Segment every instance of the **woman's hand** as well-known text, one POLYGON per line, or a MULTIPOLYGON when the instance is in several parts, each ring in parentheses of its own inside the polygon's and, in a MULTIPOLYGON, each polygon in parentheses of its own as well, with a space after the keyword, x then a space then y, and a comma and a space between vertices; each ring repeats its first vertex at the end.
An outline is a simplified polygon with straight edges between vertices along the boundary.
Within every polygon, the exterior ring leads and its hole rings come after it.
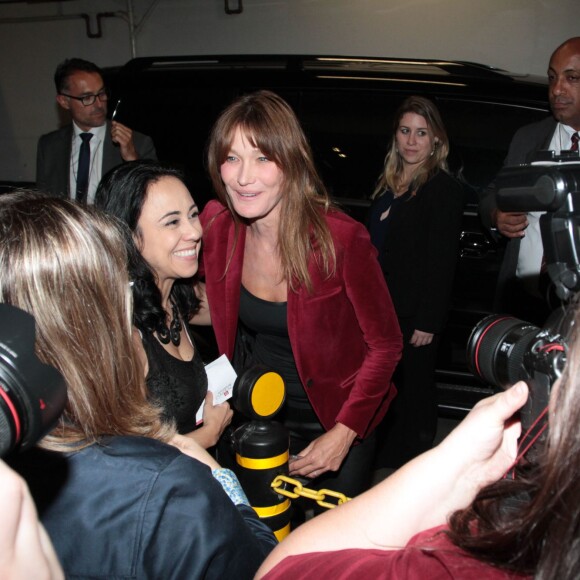
POLYGON ((460 424, 439 446, 440 453, 458 465, 464 475, 462 480, 467 488, 473 487, 473 495, 483 487, 501 478, 512 466, 517 456, 518 439, 521 432, 521 423, 512 417, 526 402, 528 395, 528 386, 521 380, 508 390, 481 400, 460 424))
POLYGON ((0 460, 0 487, 2 491, 0 506, 2 517, 2 522, 0 526, 0 577, 8 580, 12 579, 33 578, 50 580, 63 579, 64 576, 51 542, 44 528, 38 519, 36 509, 26 484, 19 476, 0 460))
POLYGON ((213 406, 213 394, 208 391, 205 400, 205 404, 203 414, 203 426, 192 432, 188 435, 199 443, 204 448, 208 448, 216 445, 223 432, 231 422, 233 417, 233 412, 228 402, 224 402, 218 405, 213 406))
POLYGON ((325 512, 296 529, 273 551, 257 574, 258 579, 283 558, 294 554, 355 548, 362 549, 391 549, 405 546, 411 537, 419 532, 445 523, 451 513, 468 505, 482 486, 500 478, 509 468, 516 456, 519 423, 511 418, 525 403, 528 392, 526 384, 521 382, 510 389, 480 402, 457 428, 438 446, 419 456, 367 491, 336 509, 325 512))
POLYGON ((182 453, 191 457, 207 465, 212 469, 218 469, 221 467, 215 459, 197 442, 192 437, 176 434, 169 443, 171 445, 179 449, 182 453))
POLYGON ((355 432, 341 423, 337 423, 333 428, 313 441, 303 450, 299 454, 299 458, 293 461, 290 465, 290 475, 314 478, 318 477, 327 471, 337 471, 340 467, 350 448, 356 436, 355 432))
POLYGON ((431 344, 432 340, 433 340, 434 334, 425 332, 415 329, 413 334, 409 342, 412 345, 416 347, 425 346, 431 344))

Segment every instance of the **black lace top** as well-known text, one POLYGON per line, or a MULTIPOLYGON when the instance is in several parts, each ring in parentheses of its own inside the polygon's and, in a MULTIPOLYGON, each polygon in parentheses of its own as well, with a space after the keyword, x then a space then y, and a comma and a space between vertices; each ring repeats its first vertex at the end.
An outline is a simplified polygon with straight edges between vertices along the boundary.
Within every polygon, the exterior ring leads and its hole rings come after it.
POLYGON ((159 403, 164 409, 163 416, 167 419, 174 419, 179 433, 184 434, 195 430, 196 426, 195 415, 207 392, 207 377, 201 357, 186 326, 186 331, 194 347, 194 355, 191 361, 183 361, 172 356, 165 350, 154 335, 148 333, 142 335, 142 342, 147 356, 149 367, 146 381, 151 397, 159 403))

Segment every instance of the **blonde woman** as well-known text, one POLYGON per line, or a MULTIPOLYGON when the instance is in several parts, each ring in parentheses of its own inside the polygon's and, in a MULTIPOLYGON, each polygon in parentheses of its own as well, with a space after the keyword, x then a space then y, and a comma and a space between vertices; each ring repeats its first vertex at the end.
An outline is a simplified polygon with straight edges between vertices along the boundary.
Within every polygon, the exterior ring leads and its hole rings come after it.
POLYGON ((431 447, 437 427, 437 411, 434 370, 439 337, 446 324, 457 257, 463 205, 463 194, 460 184, 447 172, 448 139, 441 117, 435 105, 426 98, 415 96, 406 99, 395 114, 392 138, 383 170, 379 178, 370 212, 369 227, 372 241, 379 253, 380 264, 391 293, 404 341, 403 357, 394 378, 399 394, 379 431, 382 435, 378 453, 378 466, 400 467, 408 460, 431 447))

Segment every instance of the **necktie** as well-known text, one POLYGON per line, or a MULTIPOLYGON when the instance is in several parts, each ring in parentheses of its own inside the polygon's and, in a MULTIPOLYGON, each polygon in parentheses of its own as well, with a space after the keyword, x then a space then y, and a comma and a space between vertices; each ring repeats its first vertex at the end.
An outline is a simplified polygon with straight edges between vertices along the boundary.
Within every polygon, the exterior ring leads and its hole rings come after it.
POLYGON ((90 169, 90 141, 93 136, 93 134, 89 132, 79 133, 82 140, 79 155, 77 176, 76 199, 81 203, 86 203, 90 169))
POLYGON ((579 142, 580 138, 578 132, 576 132, 571 136, 571 140, 572 144, 570 150, 571 151, 577 152, 579 149, 579 142))

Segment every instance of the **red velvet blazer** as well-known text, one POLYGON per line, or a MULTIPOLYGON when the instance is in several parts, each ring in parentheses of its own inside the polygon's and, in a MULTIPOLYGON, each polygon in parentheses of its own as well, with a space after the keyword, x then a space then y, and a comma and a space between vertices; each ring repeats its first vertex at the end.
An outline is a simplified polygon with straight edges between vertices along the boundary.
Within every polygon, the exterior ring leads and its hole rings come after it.
MULTIPOLYGON (((314 290, 310 295, 304 288, 288 292, 287 314, 288 330, 298 372, 312 406, 325 429, 330 430, 338 421, 352 429, 362 438, 370 434, 384 415, 396 391, 390 380, 401 355, 402 337, 390 296, 373 247, 365 227, 339 211, 332 211, 325 217, 334 241, 337 261, 335 275, 327 279, 312 259, 309 268, 314 290)), ((233 354, 238 321, 246 227, 241 224, 236 244, 234 222, 229 210, 216 201, 210 201, 200 217, 204 228, 202 265, 213 326, 220 351, 231 358, 233 354)))

